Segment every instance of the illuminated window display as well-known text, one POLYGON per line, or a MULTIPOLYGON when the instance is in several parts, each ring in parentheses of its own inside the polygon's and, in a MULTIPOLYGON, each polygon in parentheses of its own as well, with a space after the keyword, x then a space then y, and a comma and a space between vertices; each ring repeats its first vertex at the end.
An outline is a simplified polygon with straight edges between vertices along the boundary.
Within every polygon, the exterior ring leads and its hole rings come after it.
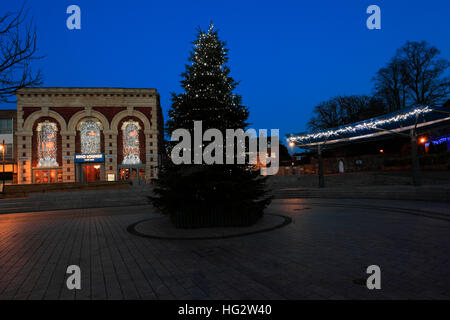
POLYGON ((100 125, 97 121, 88 120, 81 123, 80 131, 81 145, 81 154, 94 154, 101 153, 100 125))
POLYGON ((123 150, 124 158, 122 164, 132 165, 137 164, 141 164, 141 161, 139 157, 140 152, 139 143, 139 133, 140 127, 138 123, 133 121, 129 121, 124 123, 122 127, 123 137, 123 150))
POLYGON ((56 160, 57 154, 57 127, 56 123, 45 121, 47 122, 39 123, 37 128, 38 138, 38 162, 37 167, 58 167, 59 165, 56 160))

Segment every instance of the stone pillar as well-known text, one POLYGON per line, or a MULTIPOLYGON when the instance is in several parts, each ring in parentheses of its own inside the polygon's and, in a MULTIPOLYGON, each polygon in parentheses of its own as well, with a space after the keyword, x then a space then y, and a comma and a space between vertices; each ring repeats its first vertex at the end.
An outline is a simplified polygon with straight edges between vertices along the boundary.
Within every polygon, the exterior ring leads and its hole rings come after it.
POLYGON ((62 144, 62 164, 60 164, 63 170, 63 182, 76 182, 75 171, 75 164, 74 160, 75 152, 75 142, 76 132, 61 132, 62 144))
POLYGON ((117 155, 117 139, 118 135, 111 130, 109 131, 104 131, 105 149, 104 147, 105 153, 105 180, 108 180, 108 174, 114 174, 115 181, 119 180, 118 179, 117 155))
POLYGON ((17 184, 30 184, 33 182, 32 179, 32 133, 28 132, 22 132, 16 132, 17 146, 17 161, 18 175, 18 179, 17 184))
POLYGON ((149 181, 157 178, 157 168, 158 162, 157 164, 158 159, 157 150, 157 132, 154 128, 149 130, 145 130, 146 144, 145 149, 146 147, 146 180, 149 181))

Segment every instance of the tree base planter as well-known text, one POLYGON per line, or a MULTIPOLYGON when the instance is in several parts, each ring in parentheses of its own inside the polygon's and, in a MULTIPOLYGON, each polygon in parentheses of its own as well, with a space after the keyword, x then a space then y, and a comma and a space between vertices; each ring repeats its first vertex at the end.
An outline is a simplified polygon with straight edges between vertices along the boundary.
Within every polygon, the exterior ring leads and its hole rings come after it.
POLYGON ((240 211, 233 210, 222 212, 205 211, 201 212, 200 211, 192 211, 178 212, 170 214, 171 221, 176 228, 196 228, 229 227, 247 227, 256 223, 263 215, 263 210, 251 210, 253 211, 243 213, 241 209, 240 211))

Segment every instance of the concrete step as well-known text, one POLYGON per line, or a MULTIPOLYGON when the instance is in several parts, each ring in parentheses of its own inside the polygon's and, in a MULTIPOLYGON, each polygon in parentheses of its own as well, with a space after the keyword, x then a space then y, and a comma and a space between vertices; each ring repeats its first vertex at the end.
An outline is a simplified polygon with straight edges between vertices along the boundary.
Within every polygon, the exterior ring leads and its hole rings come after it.
POLYGON ((434 187, 424 186, 425 187, 400 186, 388 186, 382 187, 379 186, 375 187, 369 187, 349 189, 350 188, 326 188, 322 189, 314 188, 290 188, 274 190, 272 192, 274 198, 282 199, 299 198, 330 198, 353 199, 380 199, 403 200, 416 200, 427 201, 450 202, 450 189, 445 186, 441 187, 432 186, 434 187))
POLYGON ((95 190, 67 192, 55 192, 30 194, 27 198, 0 199, 0 214, 11 213, 39 211, 70 209, 95 208, 118 206, 125 206, 144 205, 149 204, 148 196, 151 195, 152 187, 134 187, 129 189, 113 190, 95 190))

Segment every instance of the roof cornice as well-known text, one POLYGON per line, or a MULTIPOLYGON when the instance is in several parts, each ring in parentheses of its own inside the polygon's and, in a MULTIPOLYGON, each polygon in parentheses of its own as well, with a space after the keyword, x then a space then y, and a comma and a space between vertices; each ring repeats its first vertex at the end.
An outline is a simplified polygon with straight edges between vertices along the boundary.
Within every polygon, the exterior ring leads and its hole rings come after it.
POLYGON ((159 96, 157 90, 153 88, 128 88, 94 87, 35 87, 31 88, 23 88, 16 91, 16 96, 38 95, 53 96, 61 95, 66 96, 142 96, 159 96))

